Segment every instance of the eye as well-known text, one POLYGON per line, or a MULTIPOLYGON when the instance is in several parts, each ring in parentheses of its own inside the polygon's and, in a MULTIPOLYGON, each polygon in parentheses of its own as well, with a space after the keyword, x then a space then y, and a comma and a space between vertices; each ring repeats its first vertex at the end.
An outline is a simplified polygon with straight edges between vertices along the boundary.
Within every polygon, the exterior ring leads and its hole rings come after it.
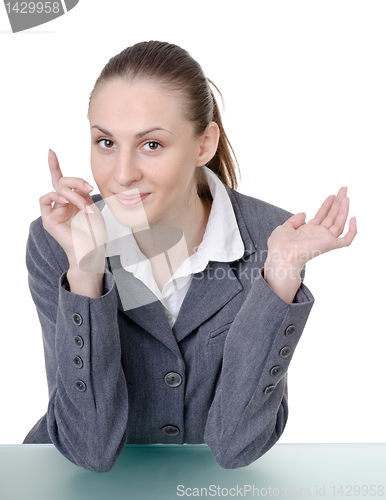
POLYGON ((102 149, 112 149, 114 142, 110 140, 105 138, 102 138, 94 142, 97 144, 100 143, 100 144, 105 143, 105 147, 102 147, 102 149))
POLYGON ((160 143, 156 141, 150 141, 146 143, 145 142, 144 146, 149 146, 149 150, 154 151, 155 151, 161 147, 162 147, 160 143))

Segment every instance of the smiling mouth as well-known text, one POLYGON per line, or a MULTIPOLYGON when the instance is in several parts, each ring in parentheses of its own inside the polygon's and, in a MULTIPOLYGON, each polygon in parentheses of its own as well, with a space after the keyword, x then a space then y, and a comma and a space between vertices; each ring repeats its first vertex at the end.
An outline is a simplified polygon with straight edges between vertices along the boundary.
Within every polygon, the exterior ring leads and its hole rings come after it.
POLYGON ((151 193, 145 193, 138 195, 133 195, 129 196, 116 193, 118 194, 114 194, 115 199, 122 205, 126 206, 130 206, 138 204, 140 202, 145 200, 151 193))

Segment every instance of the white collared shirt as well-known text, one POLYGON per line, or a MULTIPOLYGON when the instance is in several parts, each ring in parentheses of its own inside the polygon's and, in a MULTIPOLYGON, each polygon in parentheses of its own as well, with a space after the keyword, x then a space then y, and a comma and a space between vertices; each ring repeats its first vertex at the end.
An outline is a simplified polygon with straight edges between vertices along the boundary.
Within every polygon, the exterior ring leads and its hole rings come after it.
POLYGON ((167 266, 169 261, 173 269, 173 255, 186 255, 185 259, 160 291, 154 279, 151 264, 139 248, 134 237, 125 238, 125 246, 121 245, 123 236, 132 235, 132 230, 128 227, 122 225, 116 220, 106 203, 101 212, 105 220, 108 236, 108 241, 106 249, 106 256, 119 255, 122 267, 144 283, 158 298, 164 308, 167 320, 172 328, 176 320, 183 301, 193 278, 193 274, 203 271, 207 266, 209 261, 232 262, 242 257, 245 250, 231 201, 222 181, 208 167, 202 166, 213 198, 209 217, 203 239, 195 253, 189 257, 184 235, 174 247, 167 250, 167 259, 164 252, 151 259, 154 265, 167 266))

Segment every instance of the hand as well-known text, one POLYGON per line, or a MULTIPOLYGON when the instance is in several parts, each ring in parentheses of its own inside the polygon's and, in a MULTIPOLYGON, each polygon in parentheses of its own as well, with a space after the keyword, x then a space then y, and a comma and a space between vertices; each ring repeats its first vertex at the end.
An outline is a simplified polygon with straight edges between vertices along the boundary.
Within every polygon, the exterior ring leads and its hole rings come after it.
POLYGON ((313 219, 306 224, 304 222, 306 217, 305 213, 300 213, 295 215, 288 219, 285 223, 274 230, 268 241, 268 246, 269 252, 280 252, 280 260, 285 260, 292 263, 298 263, 303 265, 314 257, 335 249, 345 247, 350 245, 357 233, 356 219, 352 218, 349 223, 349 229, 345 236, 339 238, 343 231, 346 223, 349 209, 349 198, 347 198, 347 188, 342 187, 339 191, 337 196, 333 195, 329 196, 322 205, 313 219))
POLYGON ((332 250, 350 246, 357 233, 356 218, 350 219, 348 232, 341 238, 347 220, 349 208, 349 200, 347 196, 347 188, 342 187, 339 191, 337 196, 333 195, 329 196, 322 205, 312 220, 305 224, 306 213, 299 213, 288 219, 285 223, 274 230, 268 240, 268 254, 264 270, 265 279, 275 291, 280 290, 287 302, 291 302, 301 282, 300 273, 305 263, 317 256, 332 250))
POLYGON ((72 177, 63 177, 56 154, 50 150, 48 160, 54 191, 42 196, 39 200, 42 216, 43 226, 61 246, 66 253, 71 267, 80 267, 80 263, 83 258, 81 269, 90 272, 102 272, 104 268, 105 245, 107 241, 107 234, 104 219, 89 194, 93 189, 84 179, 72 177))

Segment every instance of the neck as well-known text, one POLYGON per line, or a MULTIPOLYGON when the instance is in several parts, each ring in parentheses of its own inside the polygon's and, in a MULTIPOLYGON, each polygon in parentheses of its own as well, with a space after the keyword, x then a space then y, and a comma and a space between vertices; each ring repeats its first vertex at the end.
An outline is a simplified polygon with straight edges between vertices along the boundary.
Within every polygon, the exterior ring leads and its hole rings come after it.
MULTIPOLYGON (((195 198, 189 209, 185 214, 184 218, 172 225, 182 230, 185 240, 189 256, 194 255, 203 239, 210 213, 212 202, 201 198, 195 192, 195 198)), ((150 231, 134 232, 134 236, 139 247, 142 253, 149 259, 169 249, 170 245, 171 235, 168 231, 160 232, 155 230, 155 226, 150 226, 150 231)), ((181 264, 186 256, 186 249, 184 248, 179 257, 173 254, 174 260, 181 264)))

